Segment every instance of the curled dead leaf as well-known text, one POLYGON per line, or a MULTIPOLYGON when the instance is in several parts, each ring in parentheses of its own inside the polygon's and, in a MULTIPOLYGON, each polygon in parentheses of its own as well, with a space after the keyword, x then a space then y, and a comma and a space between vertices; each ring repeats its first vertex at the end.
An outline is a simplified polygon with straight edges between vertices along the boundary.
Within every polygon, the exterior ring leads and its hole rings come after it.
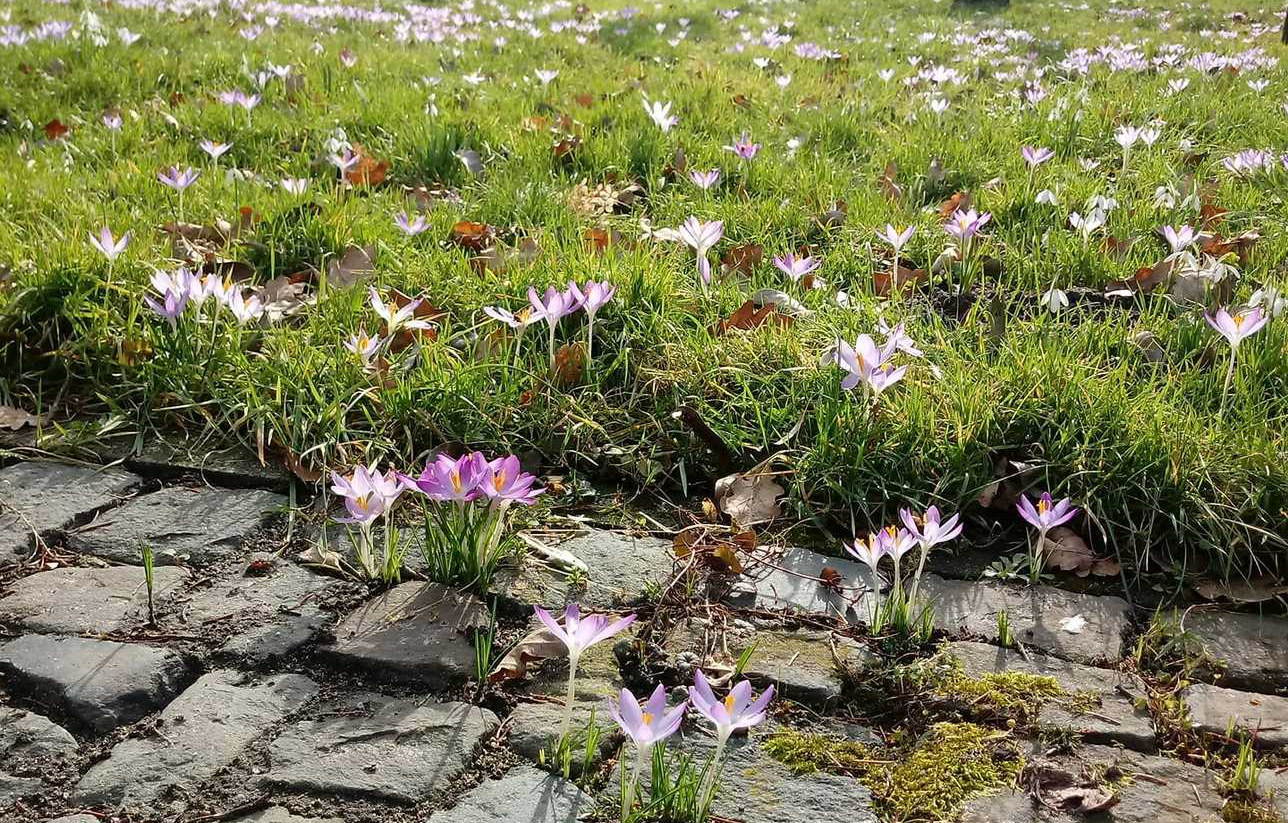
POLYGON ((523 638, 505 654, 488 675, 488 682, 495 683, 526 678, 529 664, 544 660, 563 656, 567 649, 566 645, 544 626, 523 638))
POLYGON ((27 426, 37 426, 45 420, 44 416, 33 415, 21 409, 10 406, 0 405, 0 428, 16 431, 27 426))
POLYGON ((891 272, 874 272, 873 279, 874 293, 879 296, 888 296, 897 289, 901 293, 911 292, 920 283, 927 279, 929 273, 924 269, 912 269, 899 265, 897 283, 892 282, 891 272))
POLYGON ((781 515, 781 499, 787 492, 765 468, 758 467, 748 474, 733 474, 720 479, 715 484, 716 503, 735 525, 744 527, 771 521, 781 515))

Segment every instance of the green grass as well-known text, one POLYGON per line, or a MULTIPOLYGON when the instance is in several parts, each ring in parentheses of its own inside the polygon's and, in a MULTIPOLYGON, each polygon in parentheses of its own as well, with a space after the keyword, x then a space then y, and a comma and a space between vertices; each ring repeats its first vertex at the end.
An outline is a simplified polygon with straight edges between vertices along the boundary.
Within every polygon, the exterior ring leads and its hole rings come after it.
MULTIPOLYGON (((1074 49, 1135 42, 1148 60, 1172 45, 1229 55, 1257 47, 1279 58, 1277 9, 1232 21, 1233 2, 1089 7, 1020 0, 993 16, 944 3, 757 3, 726 23, 709 3, 645 7, 629 23, 606 17, 597 33, 549 32, 572 8, 537 16, 541 39, 502 27, 464 44, 397 43, 393 25, 337 21, 334 34, 286 19, 249 42, 227 11, 188 18, 104 6, 21 1, 10 22, 26 27, 93 9, 109 32, 123 25, 144 36, 133 46, 48 42, 6 48, 11 80, 0 92, 3 117, 0 220, 2 400, 25 407, 143 427, 205 427, 278 455, 287 448, 315 467, 410 456, 444 443, 540 452, 547 463, 699 491, 717 469, 673 410, 691 405, 747 466, 774 452, 788 468, 794 514, 828 513, 861 526, 886 522, 899 505, 965 507, 990 479, 999 454, 1038 463, 1041 487, 1073 496, 1091 515, 1079 525, 1100 549, 1121 552, 1136 568, 1239 575, 1278 565, 1286 542, 1288 321, 1281 317, 1243 345, 1233 393, 1221 409, 1226 350, 1196 310, 1155 294, 1100 313, 1043 313, 1035 298, 1053 285, 1098 289, 1164 257, 1157 227, 1197 221, 1183 210, 1154 208, 1155 189, 1194 176, 1226 213, 1223 234, 1262 233, 1233 293, 1237 303, 1266 282, 1284 287, 1284 172, 1239 179, 1220 166, 1227 154, 1288 143, 1283 68, 1229 72, 1063 72, 1055 65, 1074 49), (340 344, 360 326, 377 327, 363 288, 323 291, 317 304, 274 326, 237 333, 228 321, 179 339, 141 302, 152 267, 171 269, 169 241, 156 227, 175 218, 176 202, 154 173, 174 163, 203 169, 184 199, 184 219, 205 223, 249 205, 260 217, 249 238, 223 252, 254 267, 253 283, 324 266, 351 244, 375 246, 374 285, 421 295, 446 312, 436 341, 375 382, 340 344), (943 319, 922 296, 886 303, 871 293, 872 273, 890 263, 873 231, 889 222, 920 227, 902 258, 925 266, 947 241, 931 208, 963 188, 995 216, 982 251, 1003 264, 986 286, 1007 304, 1005 335, 995 340, 984 310, 960 323, 943 319), (541 328, 531 329, 516 366, 504 351, 476 357, 473 336, 495 332, 482 306, 522 307, 526 288, 589 278, 613 280, 619 295, 597 316, 594 366, 575 386, 549 384, 541 328), (870 415, 819 359, 836 336, 874 332, 878 315, 903 320, 926 354, 870 415), (690 215, 725 221, 720 251, 759 242, 766 258, 747 278, 732 277, 701 297, 690 252, 641 240, 641 222, 674 227, 690 215), (707 329, 763 287, 792 290, 815 313, 789 327, 713 337, 707 329), (447 237, 460 219, 488 222, 509 245, 530 237, 542 250, 534 259, 481 275, 447 237), (346 192, 337 187, 323 146, 337 128, 390 168, 385 185, 346 192), (1142 238, 1120 260, 1069 230, 1064 218, 1096 192, 1117 198, 1107 231, 1142 238), (644 194, 625 214, 588 218, 569 207, 569 191, 613 177, 638 180, 644 194), (971 78, 941 91, 952 107, 939 119, 903 84, 913 55, 971 78), (431 206, 429 232, 406 239, 393 224, 406 184, 449 187, 461 198, 431 206), (269 62, 292 65, 298 88, 274 80, 251 116, 216 101, 269 62), (825 261, 818 275, 834 288, 800 294, 768 261, 808 243, 825 261), (722 168, 725 180, 710 194, 662 177, 678 146, 695 169, 722 168), (1159 144, 1135 148, 1124 176, 1114 128, 1164 119, 1159 144), (135 232, 127 253, 110 268, 86 241, 102 225, 135 232), (729 53, 743 25, 756 36, 793 18, 791 45, 729 53), (583 141, 566 161, 551 150, 559 136, 524 120, 568 115, 583 141), (640 95, 672 103, 681 123, 664 136, 645 116, 640 95), (629 242, 603 256, 586 249, 584 230, 618 228, 629 242), (1019 68, 1046 67, 1044 101, 1022 105, 1019 68), (748 169, 721 148, 744 130, 765 146, 748 169), (896 163, 905 201, 892 204, 875 184, 889 160, 896 163), (1058 153, 1029 179, 1020 145, 1049 146, 1058 153), (1166 357, 1150 363, 1130 340, 1140 330, 1156 334, 1166 357), (792 52, 802 41, 841 51, 841 60, 811 61, 792 52), (215 167, 197 146, 203 137, 235 144, 215 167), (843 199, 845 224, 823 229, 816 217, 843 199), (48 143, 41 127, 55 117, 72 128, 64 141, 48 143), (453 153, 475 149, 487 168, 474 178, 453 153), (99 121, 106 108, 121 109, 126 125, 115 137, 99 121), (302 199, 275 185, 286 176, 312 179, 302 199), (920 183, 933 158, 942 158, 943 183, 920 183), (1032 202, 1040 187, 1058 191, 1059 209, 1032 202), (529 79, 541 67, 561 72, 547 88, 529 79), (1184 73, 1191 88, 1168 96, 1167 81, 1184 73), (692 20, 686 40, 671 47, 681 16, 692 20), (1205 156, 1189 167, 1178 140, 1205 156), (835 287, 850 294, 850 308, 835 305, 835 287), (358 57, 350 69, 337 56, 346 46, 358 57), (251 179, 225 179, 233 165, 251 179)), ((576 318, 560 326, 560 342, 582 335, 576 318)), ((504 16, 489 4, 474 10, 488 21, 504 16)))

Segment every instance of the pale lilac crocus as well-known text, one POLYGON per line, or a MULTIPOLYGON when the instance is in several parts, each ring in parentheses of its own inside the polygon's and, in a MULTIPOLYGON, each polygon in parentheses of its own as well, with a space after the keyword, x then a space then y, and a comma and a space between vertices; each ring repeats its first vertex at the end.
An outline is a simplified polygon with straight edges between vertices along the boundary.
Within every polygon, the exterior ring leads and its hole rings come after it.
POLYGON ((642 769, 655 745, 670 736, 679 728, 688 704, 687 700, 668 710, 666 688, 659 683, 647 701, 642 707, 630 691, 622 688, 618 703, 609 702, 609 713, 634 743, 636 750, 635 762, 628 781, 623 788, 622 820, 626 820, 634 804, 634 796, 642 769))
POLYGON ((717 743, 706 778, 703 807, 708 806, 716 784, 720 763, 728 740, 734 731, 751 728, 763 722, 767 717, 767 708, 774 695, 774 686, 769 686, 758 696, 754 695, 750 681, 743 680, 736 684, 723 699, 716 698, 707 679, 698 668, 695 672, 694 685, 688 689, 690 702, 694 709, 714 725, 717 733, 717 743))
POLYGON ((794 253, 788 252, 785 256, 774 256, 774 265, 794 282, 799 282, 803 277, 816 271, 821 266, 822 260, 811 256, 797 257, 794 253))
POLYGON ((400 211, 394 218, 395 222, 398 227, 406 236, 410 237, 415 236, 426 231, 429 227, 428 221, 424 215, 417 214, 415 218, 410 218, 405 211, 400 211))
POLYGON ((1141 138, 1141 129, 1128 125, 1124 125, 1115 131, 1115 141, 1119 144, 1122 149, 1122 172, 1125 173, 1127 169, 1131 149, 1141 138))
POLYGON ((166 319, 173 328, 177 325, 177 317, 181 316, 189 301, 189 293, 185 290, 167 290, 162 292, 160 301, 154 299, 151 295, 145 294, 144 299, 147 305, 158 315, 166 319))
POLYGON ((835 356, 837 364, 847 373, 840 384, 843 390, 849 391, 863 385, 865 406, 887 388, 902 379, 908 366, 895 367, 889 361, 897 347, 897 341, 888 339, 879 349, 869 335, 860 335, 853 346, 843 340, 838 340, 835 356))
MULTIPOLYGON (((344 476, 332 471, 332 492, 344 499, 347 517, 336 518, 337 522, 356 525, 360 534, 356 546, 356 556, 361 571, 368 577, 375 577, 377 573, 374 560, 373 531, 375 523, 382 515, 386 515, 403 490, 396 474, 392 469, 382 475, 373 463, 372 467, 357 465, 349 476, 344 476)), ((391 529, 386 528, 387 543, 391 529)))
POLYGON ((226 292, 226 298, 225 305, 234 316, 240 325, 244 325, 263 316, 265 310, 261 300, 258 296, 253 296, 248 299, 244 298, 241 287, 234 287, 226 292))
POLYGON ((548 326, 549 360, 551 372, 554 371, 556 359, 556 328, 562 318, 576 312, 581 306, 581 298, 570 289, 561 291, 552 286, 548 287, 543 297, 539 295, 535 287, 529 286, 528 297, 536 319, 544 320, 548 326))
POLYGON ((872 581, 872 590, 878 593, 881 587, 878 568, 881 560, 885 555, 885 546, 870 537, 866 540, 857 539, 851 543, 842 544, 848 554, 867 565, 870 570, 872 581))
POLYGON ((494 306, 486 306, 483 310, 487 316, 512 328, 516 331, 514 346, 513 362, 517 365, 522 340, 528 327, 542 319, 542 315, 530 309, 525 309, 516 314, 502 307, 494 306))
POLYGON ((1231 352, 1230 360, 1223 386, 1222 401, 1221 406, 1223 411, 1233 380, 1238 349, 1242 341, 1261 330, 1269 321, 1270 317, 1261 307, 1248 307, 1237 310, 1233 313, 1224 308, 1218 309, 1215 315, 1205 314, 1205 318, 1209 325, 1226 339, 1230 346, 1231 352))
POLYGON ((178 213, 182 220, 184 193, 196 180, 201 172, 189 167, 181 171, 177 166, 173 166, 157 174, 157 178, 159 182, 175 191, 178 197, 178 213))
POLYGON ((214 161, 218 161, 232 147, 232 143, 223 143, 206 139, 199 143, 200 148, 214 161))
POLYGON ((951 216, 945 225, 945 231, 962 242, 964 248, 969 248, 971 241, 977 236, 984 226, 990 222, 992 216, 989 212, 978 213, 974 208, 966 210, 958 209, 951 216))
POLYGON ((918 544, 918 540, 906 529, 891 525, 879 530, 874 537, 875 541, 883 547, 884 553, 891 557, 893 562, 894 572, 893 580, 896 597, 900 595, 902 588, 902 577, 900 571, 901 559, 918 544))
POLYGON ((307 178, 285 178, 280 181, 281 187, 290 194, 297 196, 301 195, 307 190, 309 183, 307 178))
POLYGON ((909 534, 917 540, 921 550, 918 566, 910 594, 910 602, 916 602, 920 581, 928 554, 934 546, 956 539, 961 533, 963 527, 959 521, 959 515, 955 514, 946 519, 941 519, 941 514, 937 507, 932 505, 927 510, 924 515, 916 515, 909 509, 900 509, 900 518, 909 534))
POLYGON ((593 328, 595 316, 598 310, 612 299, 616 291, 616 286, 607 281, 600 282, 588 281, 584 288, 570 281, 569 288, 573 293, 574 297, 580 302, 583 310, 587 316, 587 363, 591 361, 593 350, 593 328))
POLYGON ((1194 242, 1196 235, 1194 229, 1188 225, 1183 225, 1176 227, 1167 225, 1162 227, 1162 232, 1170 247, 1173 254, 1177 254, 1194 242))
POLYGON ((370 368, 371 362, 381 345, 380 338, 369 335, 361 326, 358 332, 354 334, 344 343, 344 347, 358 358, 364 369, 370 368))
POLYGON ((691 215, 678 229, 661 229, 654 233, 657 238, 667 240, 675 240, 683 242, 695 251, 698 264, 699 281, 705 295, 710 279, 710 264, 705 255, 723 238, 723 221, 704 222, 691 215))
POLYGON ((597 614, 581 617, 579 605, 572 603, 566 606, 561 623, 540 606, 534 606, 534 612, 537 618, 554 637, 564 644, 569 658, 569 672, 565 702, 565 709, 560 736, 567 736, 570 726, 572 709, 575 699, 575 681, 581 655, 589 648, 616 635, 631 625, 637 617, 633 614, 614 621, 607 615, 597 614))
POLYGON ((643 97, 643 107, 650 118, 661 130, 665 134, 674 126, 678 124, 679 118, 671 114, 672 103, 668 102, 650 101, 647 96, 643 97))
POLYGON ((431 322, 415 319, 414 315, 422 300, 418 299, 410 301, 405 306, 398 308, 393 304, 385 304, 373 285, 369 290, 369 297, 372 307, 378 315, 385 321, 387 334, 392 335, 401 329, 427 329, 432 327, 431 322))
POLYGON ((884 229, 876 232, 877 237, 883 240, 892 246, 894 251, 894 266, 893 271, 895 275, 894 283, 897 283, 899 257, 902 248, 912 237, 916 230, 916 226, 909 226, 902 230, 898 230, 891 224, 887 223, 884 229))
POLYGON ((1068 497, 1056 502, 1048 491, 1043 493, 1034 504, 1027 495, 1021 495, 1017 505, 1017 509, 1022 518, 1038 531, 1036 546, 1030 551, 1030 579, 1034 582, 1040 579, 1042 560, 1046 537, 1050 530, 1072 520, 1079 511, 1068 497))
POLYGON ((1021 148, 1021 155, 1028 165, 1031 171, 1041 164, 1051 159, 1054 155, 1054 151, 1049 148, 1043 147, 1031 147, 1026 145, 1021 148))
POLYGON ((705 172, 695 170, 691 171, 689 176, 691 181, 698 187, 704 191, 708 191, 718 183, 722 174, 719 169, 713 169, 705 172))
POLYGON ((97 237, 93 233, 89 236, 91 245, 101 253, 108 260, 109 264, 114 262, 124 251, 130 241, 131 235, 130 231, 125 232, 119 239, 114 238, 109 227, 103 225, 97 237))
POLYGON ((752 142, 747 132, 743 132, 731 145, 726 145, 723 148, 738 156, 742 160, 748 162, 753 161, 761 148, 761 144, 752 142))

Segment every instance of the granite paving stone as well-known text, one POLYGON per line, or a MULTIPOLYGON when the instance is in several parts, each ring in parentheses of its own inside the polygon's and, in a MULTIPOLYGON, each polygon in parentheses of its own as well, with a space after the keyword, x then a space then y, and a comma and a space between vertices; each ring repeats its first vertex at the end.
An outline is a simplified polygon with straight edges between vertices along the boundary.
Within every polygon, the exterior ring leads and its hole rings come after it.
POLYGON ((570 586, 564 574, 550 569, 535 559, 529 558, 517 569, 502 570, 493 588, 500 595, 524 606, 539 605, 549 608, 562 608, 567 602, 576 602, 588 609, 614 609, 641 603, 651 586, 661 586, 670 579, 674 564, 671 541, 650 537, 636 537, 609 531, 595 531, 557 545, 557 550, 575 555, 589 570, 584 576, 584 585, 570 586))
POLYGON ((416 802, 447 785, 466 768, 478 743, 499 724, 493 712, 462 703, 423 704, 422 700, 372 696, 362 712, 347 711, 330 717, 325 706, 319 718, 299 721, 286 729, 270 745, 269 756, 272 766, 264 782, 273 787, 314 793, 356 795, 407 803, 416 802))
POLYGON ((778 610, 833 617, 839 616, 852 623, 866 623, 872 613, 873 604, 871 575, 866 566, 840 558, 825 556, 803 548, 789 548, 780 556, 771 558, 764 564, 751 564, 736 584, 730 598, 734 605, 770 610, 778 610), (830 570, 827 576, 839 582, 834 588, 821 583, 825 569, 830 570))
MULTIPOLYGON (((142 569, 135 567, 90 568, 80 567, 62 567, 26 576, 12 583, 12 593, 0 600, 0 625, 20 627, 31 632, 71 634, 75 633, 98 634, 121 630, 135 623, 147 620, 147 591, 142 569)), ((187 573, 173 566, 154 569, 154 595, 157 602, 181 589, 188 579, 187 573)))
POLYGON ((111 505, 126 496, 142 479, 122 469, 64 464, 55 462, 32 461, 19 463, 0 470, 0 552, 26 552, 32 547, 33 532, 46 535, 50 532, 69 528, 99 509, 111 505))
POLYGON ((26 635, 0 646, 0 669, 14 685, 38 700, 56 705, 98 733, 105 733, 119 726, 131 723, 164 706, 196 677, 194 664, 173 650, 158 647, 76 637, 26 635))
POLYGON ((200 678, 160 713, 157 734, 128 738, 115 746, 108 757, 92 766, 70 792, 75 802, 87 805, 120 805, 128 809, 147 809, 151 814, 160 814, 160 805, 174 793, 180 795, 175 801, 182 809, 184 798, 228 765, 255 739, 310 701, 318 693, 318 685, 308 678, 294 673, 252 677, 229 670, 216 670, 200 678))
POLYGON ((319 647, 319 653, 336 665, 363 669, 380 679, 428 688, 437 688, 463 681, 475 675, 474 630, 486 628, 489 618, 485 605, 476 597, 434 584, 409 581, 375 597, 348 615, 335 630, 336 642, 319 647))
POLYGON ((135 498, 126 504, 103 514, 93 522, 68 533, 68 544, 73 550, 123 563, 141 564, 141 546, 152 546, 157 566, 182 561, 197 567, 234 555, 242 546, 248 536, 262 525, 268 517, 288 505, 286 496, 263 490, 196 489, 174 486, 135 498))
POLYGON ((1212 610, 1194 610, 1185 616, 1183 627, 1186 634, 1196 642, 1200 651, 1219 664, 1217 682, 1225 686, 1269 691, 1288 686, 1288 618, 1212 610))
POLYGON ((497 780, 487 780, 467 793, 450 809, 430 813, 429 823, 574 823, 590 813, 594 801, 572 782, 529 766, 518 766, 497 780))
POLYGON ((1042 726, 1074 729, 1086 742, 1097 743, 1117 742, 1139 751, 1152 751, 1157 745, 1150 715, 1142 706, 1145 686, 1136 675, 1086 666, 1035 652, 1023 655, 1016 651, 976 642, 945 643, 944 649, 962 664, 962 671, 969 679, 1008 672, 1051 677, 1068 693, 1067 698, 1044 701, 1038 713, 1037 722, 1042 726), (1094 697, 1100 704, 1083 712, 1074 709, 1080 697, 1094 697))
POLYGON ((927 574, 922 581, 922 591, 934 604, 936 628, 951 634, 965 634, 983 637, 996 643, 998 639, 998 614, 1006 613, 1012 638, 1025 645, 1059 657, 1084 663, 1114 662, 1121 658, 1123 637, 1131 623, 1131 607, 1119 597, 1079 594, 1048 586, 1016 586, 975 581, 947 580, 927 574))
POLYGON ((1255 745, 1261 748, 1274 749, 1288 745, 1288 697, 1245 692, 1207 684, 1196 684, 1188 687, 1185 693, 1185 701, 1191 720, 1200 731, 1224 737, 1232 729, 1253 733, 1255 745))

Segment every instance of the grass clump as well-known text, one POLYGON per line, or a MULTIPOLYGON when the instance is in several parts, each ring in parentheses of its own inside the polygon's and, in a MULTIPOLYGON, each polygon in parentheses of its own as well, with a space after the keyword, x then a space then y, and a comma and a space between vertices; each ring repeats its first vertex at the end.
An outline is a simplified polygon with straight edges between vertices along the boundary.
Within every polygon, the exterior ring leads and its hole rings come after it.
POLYGON ((1008 734, 975 723, 937 723, 916 741, 882 752, 856 742, 787 730, 776 733, 766 743, 766 751, 798 775, 821 771, 853 775, 872 791, 878 809, 886 819, 910 823, 954 819, 966 801, 1012 785, 1023 766, 1023 757, 1008 734))

